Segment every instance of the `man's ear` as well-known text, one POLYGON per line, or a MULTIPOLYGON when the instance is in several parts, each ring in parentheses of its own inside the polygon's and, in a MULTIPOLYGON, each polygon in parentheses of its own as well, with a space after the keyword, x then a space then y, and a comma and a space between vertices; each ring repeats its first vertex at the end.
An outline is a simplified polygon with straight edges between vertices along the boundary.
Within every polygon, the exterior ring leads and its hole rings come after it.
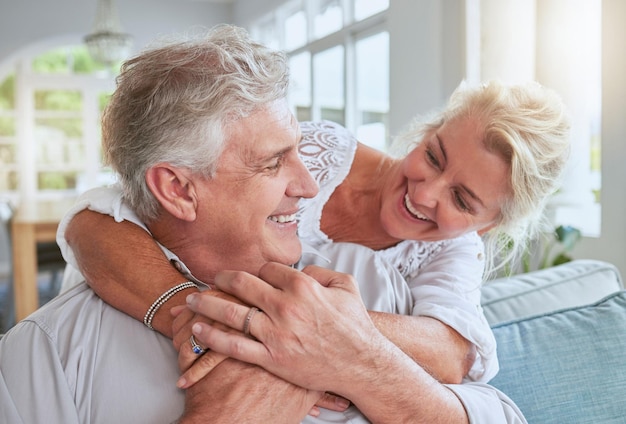
POLYGON ((186 171, 180 169, 172 166, 166 163, 162 163, 151 167, 146 173, 146 181, 149 188, 155 197, 167 212, 179 219, 187 221, 193 221, 196 219, 197 195, 193 182, 188 176, 186 171))

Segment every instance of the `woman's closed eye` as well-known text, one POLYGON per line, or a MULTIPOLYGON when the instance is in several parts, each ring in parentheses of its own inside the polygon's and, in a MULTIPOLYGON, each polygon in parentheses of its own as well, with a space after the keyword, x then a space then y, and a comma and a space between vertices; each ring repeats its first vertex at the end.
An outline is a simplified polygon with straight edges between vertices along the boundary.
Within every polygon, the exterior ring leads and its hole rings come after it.
POLYGON ((453 190, 452 194, 454 198, 454 202, 457 206, 460 211, 465 212, 472 212, 472 210, 468 203, 465 200, 462 194, 462 193, 457 190, 453 190))
POLYGON ((429 163, 438 169, 442 168, 440 162, 434 152, 429 148, 427 148, 425 154, 426 154, 426 158, 429 163))

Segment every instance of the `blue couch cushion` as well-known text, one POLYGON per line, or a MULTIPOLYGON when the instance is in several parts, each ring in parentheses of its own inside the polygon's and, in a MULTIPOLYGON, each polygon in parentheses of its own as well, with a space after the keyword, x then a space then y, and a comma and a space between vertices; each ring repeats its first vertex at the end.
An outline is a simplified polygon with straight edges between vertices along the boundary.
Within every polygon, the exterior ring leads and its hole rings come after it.
POLYGON ((500 363, 500 373, 490 382, 512 398, 522 411, 530 424, 617 423, 626 423, 626 402, 624 398, 626 391, 626 291, 619 291, 594 304, 566 309, 538 316, 502 323, 493 327, 498 344, 498 356, 500 363))

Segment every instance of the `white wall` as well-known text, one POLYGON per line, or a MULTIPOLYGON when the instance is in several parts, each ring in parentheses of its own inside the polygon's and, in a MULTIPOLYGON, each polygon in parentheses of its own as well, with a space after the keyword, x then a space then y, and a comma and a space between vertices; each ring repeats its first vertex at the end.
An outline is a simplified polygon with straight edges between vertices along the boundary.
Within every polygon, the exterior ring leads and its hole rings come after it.
MULTIPOLYGON (((38 50, 37 46, 55 45, 57 40, 65 40, 69 43, 80 42, 84 36, 91 32, 96 12, 96 0, 0 0, 0 67, 21 51, 32 49, 38 50)), ((221 22, 228 22, 232 20, 232 6, 226 4, 186 0, 117 0, 117 5, 123 30, 133 36, 135 51, 142 48, 157 36, 178 31, 184 31, 193 26, 212 26, 221 22)))
POLYGON ((464 2, 460 0, 391 0, 388 25, 390 37, 390 131, 394 135, 417 114, 423 114, 443 105, 448 97, 460 82, 465 74, 464 55, 464 2))

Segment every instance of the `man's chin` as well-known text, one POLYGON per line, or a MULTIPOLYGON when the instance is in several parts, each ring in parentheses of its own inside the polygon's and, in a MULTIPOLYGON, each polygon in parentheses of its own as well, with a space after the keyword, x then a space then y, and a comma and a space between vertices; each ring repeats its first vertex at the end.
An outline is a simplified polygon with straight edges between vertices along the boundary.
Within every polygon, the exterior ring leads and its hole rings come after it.
POLYGON ((296 240, 290 243, 284 243, 280 246, 280 250, 275 261, 286 265, 290 265, 294 264, 299 261, 302 253, 302 246, 298 238, 296 240))

